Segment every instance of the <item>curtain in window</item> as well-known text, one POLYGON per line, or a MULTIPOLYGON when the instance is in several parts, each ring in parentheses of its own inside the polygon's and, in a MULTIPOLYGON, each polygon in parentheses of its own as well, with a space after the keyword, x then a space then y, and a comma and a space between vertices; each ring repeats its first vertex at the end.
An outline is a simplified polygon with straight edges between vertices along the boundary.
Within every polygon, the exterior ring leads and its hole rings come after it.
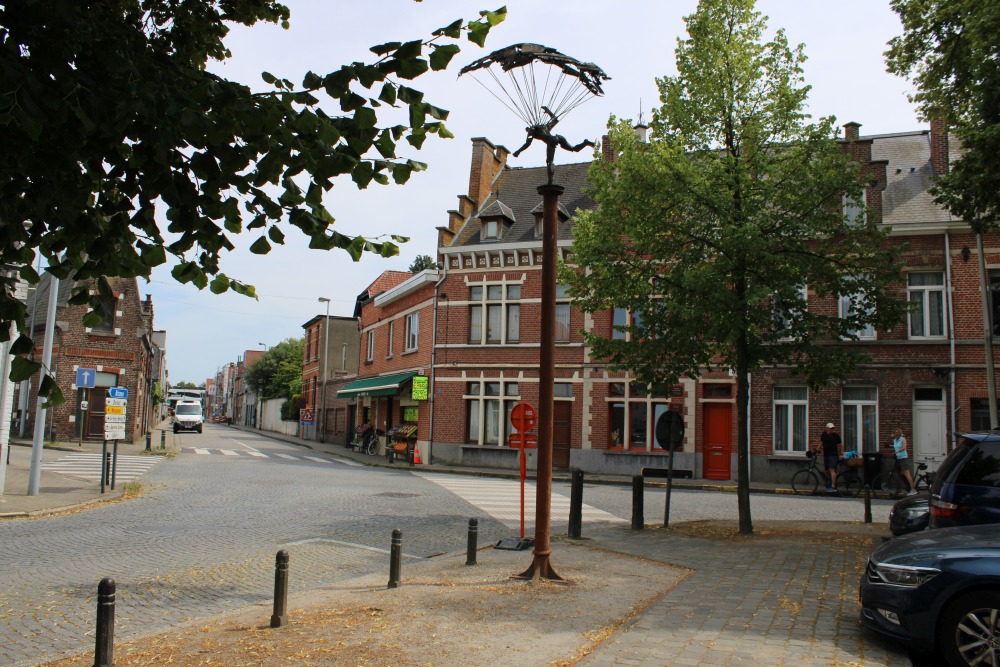
POLYGON ((555 319, 555 340, 560 341, 569 341, 570 337, 570 305, 565 303, 556 304, 555 319))
POLYGON ((498 445, 500 437, 500 401, 496 400, 485 401, 486 417, 485 444, 490 445, 498 445))
POLYGON ((501 306, 497 305, 491 305, 487 307, 487 342, 496 343, 500 342, 502 314, 501 306))
POLYGON ((482 306, 473 306, 470 308, 469 331, 469 339, 470 343, 482 343, 482 306))
POLYGON ((478 442, 479 438, 479 431, 480 417, 479 413, 480 403, 478 400, 468 401, 469 416, 468 423, 469 424, 467 438, 468 442, 478 442))
POLYGON ((520 318, 520 308, 518 304, 508 305, 507 330, 507 334, 506 338, 507 342, 515 342, 519 341, 520 318))

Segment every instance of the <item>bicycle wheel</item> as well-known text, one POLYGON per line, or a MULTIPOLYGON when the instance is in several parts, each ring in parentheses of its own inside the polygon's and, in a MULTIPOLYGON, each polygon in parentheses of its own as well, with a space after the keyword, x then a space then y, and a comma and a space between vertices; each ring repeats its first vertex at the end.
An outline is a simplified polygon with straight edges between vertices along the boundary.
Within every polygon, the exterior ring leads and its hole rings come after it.
POLYGON ((879 475, 873 480, 872 488, 874 492, 896 496, 901 494, 903 485, 902 479, 894 471, 890 471, 879 475))
POLYGON ((855 497, 860 493, 861 487, 861 483, 858 474, 855 470, 849 469, 838 474, 837 481, 837 487, 838 493, 843 496, 855 497))
POLYGON ((790 481, 794 492, 799 495, 810 495, 816 493, 819 485, 819 478, 811 469, 803 469, 795 473, 790 481))
POLYGON ((379 447, 378 437, 373 437, 368 443, 366 447, 366 453, 370 455, 377 455, 379 447))
POLYGON ((925 472, 919 475, 915 480, 915 489, 918 491, 925 491, 929 490, 933 482, 932 473, 925 472))

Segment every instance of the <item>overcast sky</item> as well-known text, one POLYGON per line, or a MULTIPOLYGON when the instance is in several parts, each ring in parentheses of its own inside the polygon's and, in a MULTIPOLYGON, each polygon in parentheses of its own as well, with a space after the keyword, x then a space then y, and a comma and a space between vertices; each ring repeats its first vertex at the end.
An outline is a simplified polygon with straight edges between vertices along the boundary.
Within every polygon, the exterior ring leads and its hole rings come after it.
MULTIPOLYGON (((235 240, 238 250, 223 257, 222 271, 256 286, 259 302, 234 294, 216 295, 172 282, 168 267, 155 271, 151 284, 140 283, 140 291, 153 295, 156 329, 165 329, 170 382, 202 382, 225 364, 250 351, 302 335, 302 323, 326 312, 318 297, 330 298, 330 315, 352 316, 355 298, 385 270, 406 270, 416 255, 436 255, 437 227, 447 224, 447 212, 467 190, 472 137, 483 136, 514 151, 525 139, 523 123, 467 76, 457 80, 458 69, 491 51, 520 42, 542 43, 577 59, 597 63, 612 79, 605 84, 605 96, 591 100, 568 115, 557 130, 575 143, 585 138, 600 139, 610 115, 633 119, 659 105, 655 78, 674 73, 676 38, 685 36, 683 18, 695 11, 697 0, 509 0, 507 20, 492 31, 483 50, 467 41, 447 71, 421 76, 411 84, 426 93, 426 101, 452 111, 447 125, 456 138, 444 141, 432 136, 421 151, 407 151, 406 156, 429 164, 428 171, 414 175, 405 186, 377 186, 358 192, 349 178, 341 179, 324 200, 342 233, 372 237, 392 233, 411 237, 396 259, 368 257, 355 264, 343 251, 311 251, 298 229, 286 228, 286 246, 276 246, 268 256, 253 256, 246 249, 260 234, 244 235, 235 240)), ((839 125, 853 120, 862 124, 861 135, 924 129, 906 95, 911 84, 886 73, 883 54, 888 40, 900 32, 900 25, 887 0, 759 0, 758 9, 769 17, 770 29, 784 28, 791 43, 806 44, 805 80, 812 88, 808 109, 814 117, 835 115, 839 125)), ((262 89, 261 70, 300 83, 306 70, 324 74, 348 62, 372 59, 367 47, 385 42, 423 38, 456 18, 472 18, 479 9, 496 9, 499 5, 453 0, 346 2, 339 0, 285 0, 291 11, 291 27, 287 31, 269 25, 233 31, 227 40, 234 58, 212 69, 227 77, 262 89)), ((537 143, 510 164, 536 167, 544 163, 544 148, 537 143)), ((586 151, 579 157, 560 153, 557 162, 589 160, 586 151)))

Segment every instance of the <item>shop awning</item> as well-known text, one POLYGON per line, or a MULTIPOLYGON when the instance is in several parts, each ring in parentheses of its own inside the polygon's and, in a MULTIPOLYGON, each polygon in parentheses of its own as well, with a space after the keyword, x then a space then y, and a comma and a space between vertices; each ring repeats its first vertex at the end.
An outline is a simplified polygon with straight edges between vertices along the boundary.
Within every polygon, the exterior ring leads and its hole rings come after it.
POLYGON ((365 378, 354 381, 337 392, 337 397, 344 398, 359 396, 388 396, 397 394, 402 384, 408 381, 418 373, 412 372, 399 374, 365 378))

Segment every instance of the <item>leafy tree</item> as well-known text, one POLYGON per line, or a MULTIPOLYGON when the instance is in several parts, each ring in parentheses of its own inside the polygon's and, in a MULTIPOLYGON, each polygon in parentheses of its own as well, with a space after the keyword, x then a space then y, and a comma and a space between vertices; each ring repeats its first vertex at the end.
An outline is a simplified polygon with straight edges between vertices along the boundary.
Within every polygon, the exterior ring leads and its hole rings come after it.
POLYGON ((181 389, 194 389, 198 388, 196 384, 192 382, 182 381, 173 385, 174 388, 181 389))
POLYGON ((428 255, 418 255, 411 264, 408 270, 412 273, 414 273, 430 269, 438 269, 439 267, 436 261, 428 255))
POLYGON ((289 338, 266 351, 246 372, 246 382, 257 395, 264 400, 276 398, 290 398, 301 393, 301 383, 302 363, 304 348, 302 339, 289 338))
POLYGON ((978 232, 997 227, 1000 222, 1000 3, 964 0, 892 0, 891 5, 901 19, 904 34, 891 40, 887 54, 888 71, 912 79, 918 90, 912 97, 926 118, 945 117, 962 141, 963 154, 952 166, 948 174, 939 179, 932 190, 938 202, 971 225, 978 232))
POLYGON ((628 370, 659 395, 683 377, 697 378, 707 369, 733 369, 737 378, 739 531, 752 533, 749 493, 749 373, 765 367, 790 366, 813 388, 845 375, 863 357, 839 341, 858 338, 855 332, 869 323, 881 327, 897 320, 906 307, 888 285, 899 279, 898 264, 884 245, 887 235, 869 218, 851 221, 845 217, 842 197, 859 200, 864 179, 837 141, 833 118, 810 123, 803 111, 809 89, 802 81, 803 46, 791 48, 782 30, 764 42, 765 22, 750 0, 701 0, 695 13, 686 18, 688 37, 677 41, 677 75, 658 80, 662 106, 654 111, 651 144, 641 143, 627 123, 612 121, 609 135, 618 159, 594 162, 589 175, 598 209, 579 213, 574 231, 574 267, 561 268, 578 306, 591 313, 618 307, 633 313, 628 324, 614 327, 628 340, 586 334, 596 356, 628 370), (842 320, 835 309, 808 309, 802 286, 816 303, 833 301, 838 295, 857 295, 854 313, 842 320))
MULTIPOLYGON (((505 7, 472 21, 455 20, 425 40, 387 42, 371 48, 372 62, 353 61, 325 74, 308 71, 300 85, 265 71, 258 90, 208 72, 208 60, 223 61, 231 55, 224 42, 230 26, 269 22, 288 27, 289 8, 273 0, 96 0, 85 4, 60 0, 10 0, 0 3, 0 125, 3 129, 4 158, 0 163, 0 265, 20 267, 19 276, 33 284, 40 279, 32 267, 36 250, 47 259, 50 273, 82 281, 70 301, 94 307, 91 319, 108 318, 105 303, 112 296, 107 277, 146 277, 171 254, 178 261, 172 272, 176 280, 220 293, 230 289, 253 297, 253 287, 222 272, 222 253, 235 248, 229 236, 248 231, 257 235, 250 252, 266 254, 274 244, 283 244, 288 227, 297 227, 317 250, 343 249, 356 261, 365 252, 394 256, 402 236, 380 241, 337 233, 323 199, 337 176, 349 175, 357 186, 405 182, 425 165, 399 154, 402 141, 419 150, 428 136, 452 137, 443 123, 449 112, 430 103, 409 82, 430 70, 443 70, 459 51, 462 34, 481 47, 491 28, 505 19, 505 7), (406 123, 380 125, 379 114, 390 108, 407 110, 406 123), (99 294, 87 295, 87 279, 96 279, 99 294)), ((0 340, 7 340, 12 321, 21 333, 11 352, 20 355, 32 350, 25 326, 25 306, 13 297, 16 276, 0 272, 0 340)), ((40 365, 19 357, 12 366, 11 378, 18 381, 37 371, 40 365)))

